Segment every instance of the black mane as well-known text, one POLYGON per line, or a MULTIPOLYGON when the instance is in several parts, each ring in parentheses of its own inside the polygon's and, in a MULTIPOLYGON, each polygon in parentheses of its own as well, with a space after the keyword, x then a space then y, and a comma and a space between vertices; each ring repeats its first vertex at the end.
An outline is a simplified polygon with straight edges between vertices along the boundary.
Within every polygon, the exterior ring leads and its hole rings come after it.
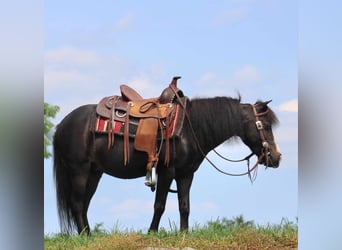
POLYGON ((191 100, 190 105, 189 112, 192 124, 199 141, 203 146, 205 148, 209 148, 216 147, 229 137, 240 134, 241 130, 242 115, 240 101, 242 100, 229 97, 217 97, 213 98, 198 98, 191 100))

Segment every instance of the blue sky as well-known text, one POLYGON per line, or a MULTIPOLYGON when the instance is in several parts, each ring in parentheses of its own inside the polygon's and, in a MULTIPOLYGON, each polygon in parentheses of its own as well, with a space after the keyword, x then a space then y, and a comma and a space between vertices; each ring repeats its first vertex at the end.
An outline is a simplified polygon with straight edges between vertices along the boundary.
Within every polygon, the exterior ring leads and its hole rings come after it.
MULTIPOLYGON (((297 1, 253 0, 211 0, 205 1, 179 1, 166 2, 150 1, 102 1, 96 4, 92 1, 45 1, 45 59, 44 98, 46 102, 60 106, 61 110, 53 121, 57 124, 67 114, 80 105, 97 102, 104 96, 119 93, 119 85, 124 83, 135 88, 145 97, 157 97, 174 75, 182 75, 179 86, 188 97, 236 96, 240 92, 243 102, 253 103, 258 99, 273 100, 270 105, 277 114, 280 121, 274 132, 283 155, 279 169, 265 169, 260 165, 256 181, 252 185, 247 177, 227 177, 217 172, 205 161, 196 173, 191 190, 191 202, 190 227, 196 223, 204 224, 209 220, 225 217, 230 218, 242 214, 246 220, 253 220, 258 224, 279 223, 283 216, 294 222, 297 215, 298 159, 297 26, 297 1)), ((154 195, 143 183, 143 178, 132 180, 122 180, 104 175, 92 200, 88 214, 90 224, 103 223, 106 229, 111 229, 117 224, 122 228, 147 230, 152 218, 154 195)), ((44 233, 59 233, 51 159, 44 161, 44 233)), ((161 226, 169 230, 169 219, 178 225, 179 219, 176 194, 169 194, 166 210, 161 221, 161 226)), ((232 158, 244 157, 250 151, 240 142, 231 142, 218 147, 219 151, 232 158)), ((226 163, 211 154, 210 158, 223 169, 232 172, 243 172, 246 168, 245 164, 226 163)))

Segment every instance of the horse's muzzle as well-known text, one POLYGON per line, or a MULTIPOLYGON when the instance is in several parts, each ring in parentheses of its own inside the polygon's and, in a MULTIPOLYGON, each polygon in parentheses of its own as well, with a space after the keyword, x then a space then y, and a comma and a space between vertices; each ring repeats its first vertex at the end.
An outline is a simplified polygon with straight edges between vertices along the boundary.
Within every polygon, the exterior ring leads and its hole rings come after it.
POLYGON ((266 152, 262 163, 267 167, 278 168, 280 163, 281 157, 281 153, 279 152, 266 152))

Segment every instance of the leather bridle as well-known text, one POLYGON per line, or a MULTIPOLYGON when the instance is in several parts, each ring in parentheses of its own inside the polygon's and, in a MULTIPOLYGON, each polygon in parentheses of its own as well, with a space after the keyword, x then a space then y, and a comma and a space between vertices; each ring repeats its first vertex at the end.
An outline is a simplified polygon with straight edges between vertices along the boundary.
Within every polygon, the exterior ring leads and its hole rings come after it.
POLYGON ((239 174, 234 174, 226 172, 218 168, 206 155, 201 147, 192 125, 190 117, 183 102, 178 94, 176 89, 170 84, 170 87, 173 91, 183 109, 184 109, 185 115, 189 123, 189 126, 194 138, 196 144, 204 158, 218 171, 226 175, 233 176, 241 176, 248 175, 252 183, 255 180, 257 175, 257 171, 258 164, 261 164, 264 157, 266 157, 266 167, 268 164, 269 156, 270 152, 269 148, 269 144, 266 140, 264 133, 264 127, 259 117, 263 116, 267 114, 269 110, 268 109, 264 112, 260 113, 257 113, 256 108, 257 104, 251 105, 252 107, 256 122, 255 123, 260 136, 261 142, 263 148, 261 154, 258 159, 254 166, 250 170, 249 165, 249 159, 256 153, 252 153, 240 160, 230 160, 226 158, 221 155, 214 149, 213 151, 219 156, 224 159, 228 161, 235 162, 247 161, 247 165, 248 169, 246 172, 239 174), (250 175, 254 171, 253 177, 250 175), (265 155, 265 150, 267 152, 265 155))
MULTIPOLYGON (((260 117, 265 115, 268 113, 269 109, 268 108, 265 112, 259 113, 257 113, 255 105, 252 105, 253 111, 256 121, 255 123, 261 140, 262 146, 263 148, 260 156, 262 156, 261 161, 263 157, 266 157, 266 167, 267 167, 269 159, 270 153, 270 147, 265 137, 264 131, 264 127, 262 123, 259 118, 260 117)), ((260 161, 259 163, 261 163, 260 161)))
POLYGON ((262 122, 259 118, 260 117, 266 115, 269 111, 269 109, 261 113, 257 113, 256 108, 257 103, 253 105, 251 105, 255 119, 255 124, 259 134, 262 147, 261 153, 257 161, 254 166, 250 169, 249 166, 249 160, 255 153, 253 152, 244 158, 240 160, 232 160, 227 158, 223 156, 214 149, 213 150, 219 157, 225 160, 232 162, 241 162, 246 160, 247 162, 248 171, 244 173, 240 174, 232 174, 222 171, 212 164, 216 170, 217 169, 219 172, 232 176, 239 176, 248 175, 252 182, 256 179, 257 173, 256 169, 257 171, 258 164, 261 164, 264 158, 265 157, 266 157, 265 161, 266 169, 269 161, 270 151, 269 143, 266 141, 264 130, 264 126, 262 122), (254 170, 255 171, 252 178, 251 174, 254 170))

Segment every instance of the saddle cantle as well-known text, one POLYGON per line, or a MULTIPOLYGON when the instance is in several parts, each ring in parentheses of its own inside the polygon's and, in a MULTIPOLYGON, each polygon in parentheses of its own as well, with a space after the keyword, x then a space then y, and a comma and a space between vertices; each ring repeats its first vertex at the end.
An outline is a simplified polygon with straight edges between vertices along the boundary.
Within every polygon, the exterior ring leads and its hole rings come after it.
POLYGON ((138 94, 135 90, 130 87, 126 85, 121 85, 120 87, 121 95, 123 100, 128 101, 143 100, 143 99, 140 94, 138 94))
POLYGON ((158 141, 161 148, 165 140, 165 164, 169 164, 170 154, 169 139, 180 135, 183 125, 185 113, 184 109, 188 99, 184 96, 182 91, 177 88, 177 81, 181 77, 174 77, 172 81, 159 97, 153 98, 145 99, 133 89, 126 85, 120 85, 121 96, 115 96, 104 97, 98 104, 96 108, 97 115, 95 127, 95 132, 108 133, 108 148, 114 145, 114 134, 124 136, 124 162, 127 166, 129 159, 129 138, 134 138, 134 149, 141 151, 146 152, 148 156, 148 160, 146 168, 150 172, 153 167, 156 167, 158 160, 160 150, 158 150, 158 141))

